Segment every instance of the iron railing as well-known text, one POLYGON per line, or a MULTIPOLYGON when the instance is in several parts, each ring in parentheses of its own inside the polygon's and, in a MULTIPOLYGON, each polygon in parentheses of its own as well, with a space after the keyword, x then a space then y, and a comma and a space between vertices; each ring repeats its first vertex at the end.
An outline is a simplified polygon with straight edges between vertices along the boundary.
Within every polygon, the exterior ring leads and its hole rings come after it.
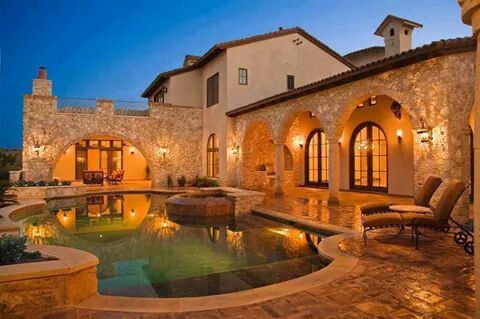
POLYGON ((65 113, 96 113, 96 99, 80 98, 57 98, 57 111, 65 113))
POLYGON ((148 102, 138 101, 127 101, 115 100, 114 103, 114 114, 118 115, 131 116, 149 116, 149 109, 148 102))

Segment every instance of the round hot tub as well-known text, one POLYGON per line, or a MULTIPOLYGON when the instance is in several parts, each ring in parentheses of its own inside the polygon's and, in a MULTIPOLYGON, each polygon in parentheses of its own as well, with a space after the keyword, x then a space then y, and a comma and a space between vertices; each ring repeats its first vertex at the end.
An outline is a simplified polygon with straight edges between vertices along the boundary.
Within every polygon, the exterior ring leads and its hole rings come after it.
POLYGON ((234 216, 234 202, 231 198, 227 197, 226 193, 220 190, 214 190, 212 191, 206 191, 182 194, 179 194, 169 198, 165 202, 167 213, 171 215, 189 217, 209 217, 230 216, 234 216))

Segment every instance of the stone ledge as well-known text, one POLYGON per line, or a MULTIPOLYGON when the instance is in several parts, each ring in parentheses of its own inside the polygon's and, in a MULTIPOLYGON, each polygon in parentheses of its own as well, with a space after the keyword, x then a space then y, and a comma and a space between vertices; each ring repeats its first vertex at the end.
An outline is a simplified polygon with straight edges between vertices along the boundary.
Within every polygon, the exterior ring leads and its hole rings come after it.
POLYGON ((96 266, 99 261, 97 257, 87 252, 71 248, 57 246, 43 245, 28 245, 28 251, 39 251, 43 256, 57 258, 55 260, 0 266, 0 283, 39 278, 55 276, 66 275, 96 266))
POLYGON ((318 246, 319 254, 333 261, 327 267, 311 274, 280 283, 233 293, 201 297, 167 298, 142 298, 96 295, 91 297, 75 306, 78 309, 110 311, 152 313, 203 311, 208 310, 245 306, 293 294, 320 286, 342 277, 351 271, 357 264, 359 258, 348 255, 342 252, 338 249, 338 244, 347 238, 355 235, 351 233, 349 234, 341 234, 326 238, 318 246))

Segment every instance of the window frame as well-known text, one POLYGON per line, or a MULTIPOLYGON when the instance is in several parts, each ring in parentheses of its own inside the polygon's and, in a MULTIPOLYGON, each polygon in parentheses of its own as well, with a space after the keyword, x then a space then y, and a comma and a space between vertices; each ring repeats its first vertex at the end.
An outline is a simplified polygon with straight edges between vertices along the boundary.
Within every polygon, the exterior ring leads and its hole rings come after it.
POLYGON ((207 140, 207 161, 206 159, 207 167, 207 177, 212 178, 219 178, 219 166, 220 159, 219 144, 218 139, 215 133, 211 133, 213 134, 210 134, 207 140), (218 162, 217 164, 215 160, 217 156, 218 158, 218 162))
POLYGON ((248 85, 248 69, 244 68, 238 68, 238 84, 241 85, 248 85), (242 74, 242 70, 243 71, 245 72, 243 76, 242 74), (241 81, 244 79, 244 82, 241 81))
POLYGON ((324 130, 320 128, 316 128, 311 131, 307 138, 305 146, 305 185, 311 186, 328 187, 328 180, 329 174, 328 170, 329 150, 328 152, 329 147, 327 138, 324 130), (312 170, 317 171, 318 181, 310 181, 310 145, 313 139, 318 133, 317 148, 317 167, 312 170), (322 178, 322 171, 326 171, 327 178, 326 183, 322 178), (325 158, 327 163, 326 168, 323 167, 322 162, 322 158, 325 158), (323 146, 324 144, 327 151, 324 155, 322 151, 323 146))
POLYGON ((206 98, 206 106, 209 107, 213 106, 219 103, 219 73, 217 72, 211 76, 207 79, 206 90, 207 97, 206 98))
POLYGON ((291 90, 295 89, 295 76, 290 74, 287 74, 287 90, 291 90))

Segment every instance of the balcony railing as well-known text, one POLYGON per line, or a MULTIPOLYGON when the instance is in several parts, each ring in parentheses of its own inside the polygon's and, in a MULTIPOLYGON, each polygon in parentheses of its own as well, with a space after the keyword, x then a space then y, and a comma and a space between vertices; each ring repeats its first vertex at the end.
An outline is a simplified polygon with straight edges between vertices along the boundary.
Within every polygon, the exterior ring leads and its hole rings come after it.
POLYGON ((114 103, 114 114, 118 115, 133 116, 149 116, 149 107, 147 102, 143 102, 139 101, 140 102, 132 101, 123 101, 115 100, 114 103))
MULTIPOLYGON (((83 98, 57 98, 57 108, 58 112, 63 113, 75 113, 92 114, 97 112, 97 100, 93 99, 83 98)), ((149 116, 149 109, 148 102, 139 102, 127 101, 113 100, 113 111, 115 115, 132 116, 149 116)))
POLYGON ((96 99, 80 98, 57 98, 57 108, 58 112, 65 113, 85 113, 90 114, 96 112, 96 99))

